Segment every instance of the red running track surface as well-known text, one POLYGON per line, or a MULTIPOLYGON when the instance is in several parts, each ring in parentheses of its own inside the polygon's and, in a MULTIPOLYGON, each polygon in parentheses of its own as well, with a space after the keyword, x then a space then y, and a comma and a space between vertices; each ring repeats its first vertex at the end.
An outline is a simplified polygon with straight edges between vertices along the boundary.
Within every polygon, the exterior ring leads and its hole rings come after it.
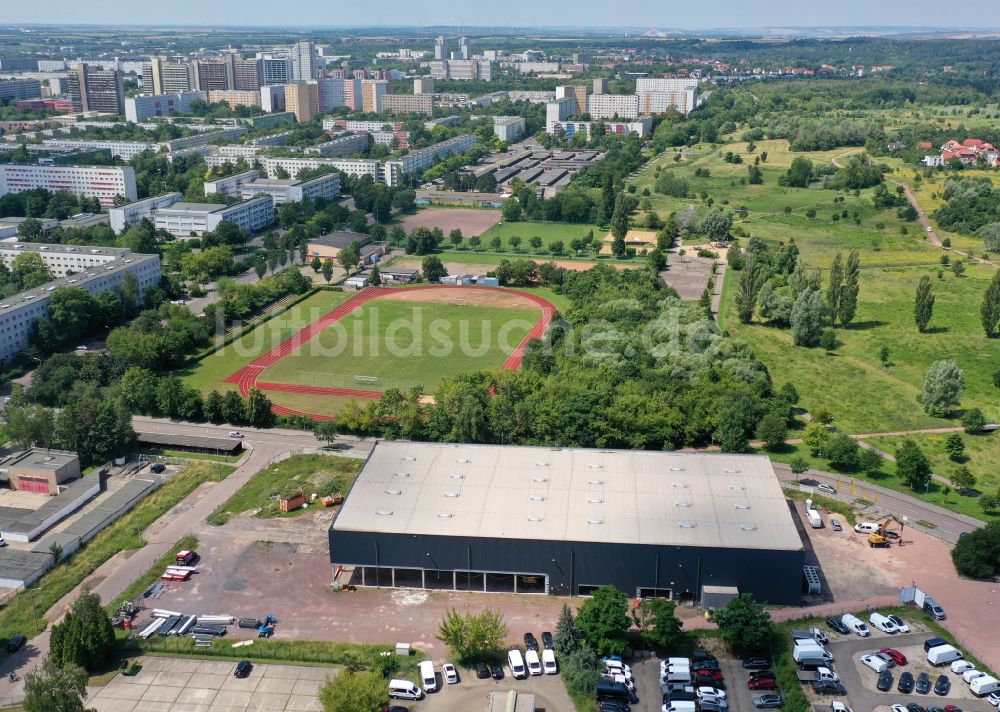
MULTIPOLYGON (((261 356, 226 379, 225 382, 238 384, 240 392, 246 398, 254 387, 263 391, 293 392, 306 394, 363 398, 380 398, 382 393, 377 391, 275 383, 257 381, 263 371, 289 355, 330 327, 334 323, 370 301, 391 293, 395 288, 381 287, 368 287, 294 334, 269 352, 261 356)), ((551 302, 535 295, 523 292, 515 292, 537 304, 542 310, 542 316, 504 363, 501 368, 508 370, 517 370, 523 361, 525 349, 529 341, 543 336, 556 310, 551 302)), ((421 285, 401 288, 411 290, 440 289, 471 290, 485 290, 509 293, 513 291, 498 287, 455 285, 421 285)), ((275 404, 271 409, 278 415, 305 415, 322 421, 331 417, 298 411, 275 404)))

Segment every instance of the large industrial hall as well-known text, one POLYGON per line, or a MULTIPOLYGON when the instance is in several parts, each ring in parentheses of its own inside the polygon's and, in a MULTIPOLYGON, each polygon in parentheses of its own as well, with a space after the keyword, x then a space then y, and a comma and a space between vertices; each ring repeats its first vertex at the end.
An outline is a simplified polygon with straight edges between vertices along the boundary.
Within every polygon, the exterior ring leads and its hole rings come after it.
POLYGON ((536 594, 585 595, 609 583, 630 595, 667 597, 683 601, 702 600, 705 594, 748 592, 771 604, 799 603, 804 561, 803 544, 769 458, 746 455, 423 443, 392 441, 377 444, 332 524, 329 536, 334 578, 354 585, 536 594))

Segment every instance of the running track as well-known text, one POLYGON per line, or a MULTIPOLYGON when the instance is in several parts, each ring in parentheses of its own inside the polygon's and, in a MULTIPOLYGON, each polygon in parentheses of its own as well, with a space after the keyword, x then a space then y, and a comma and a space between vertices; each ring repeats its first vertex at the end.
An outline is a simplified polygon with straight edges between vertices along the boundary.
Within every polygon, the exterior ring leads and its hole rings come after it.
MULTIPOLYGON (((254 387, 263 391, 291 392, 316 395, 343 396, 358 398, 379 398, 383 394, 378 391, 336 388, 265 382, 258 380, 263 371, 295 352, 345 316, 372 300, 393 293, 394 288, 380 287, 368 287, 294 334, 269 352, 261 356, 226 379, 225 382, 237 384, 241 393, 245 398, 254 387)), ((537 323, 505 361, 501 368, 508 370, 517 370, 523 361, 525 349, 530 340, 542 337, 556 310, 552 303, 534 294, 515 292, 537 304, 543 312, 537 323)), ((454 285, 422 285, 404 288, 411 290, 440 289, 471 290, 486 290, 507 293, 513 291, 497 287, 454 285)), ((306 413, 275 404, 272 409, 275 413, 283 415, 304 415, 318 419, 329 419, 328 416, 306 413)))

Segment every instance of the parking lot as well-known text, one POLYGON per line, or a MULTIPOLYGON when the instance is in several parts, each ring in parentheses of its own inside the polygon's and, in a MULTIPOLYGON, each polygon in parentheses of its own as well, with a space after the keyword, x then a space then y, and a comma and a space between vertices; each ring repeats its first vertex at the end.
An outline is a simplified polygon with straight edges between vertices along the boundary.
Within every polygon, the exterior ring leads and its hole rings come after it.
POLYGON ((324 680, 335 671, 331 668, 265 664, 255 664, 249 676, 241 679, 234 677, 235 662, 145 657, 138 660, 142 669, 134 676, 117 675, 103 688, 90 688, 91 694, 86 705, 97 712, 247 712, 251 710, 268 710, 272 712, 318 712, 323 709, 317 698, 318 691, 324 680))
MULTIPOLYGON (((536 711, 541 712, 575 712, 575 708, 564 686, 561 676, 555 675, 530 676, 526 679, 516 680, 509 676, 509 669, 505 668, 506 677, 499 681, 476 678, 474 671, 459 669, 460 680, 458 684, 450 685, 445 684, 436 692, 427 695, 421 702, 398 702, 416 712, 468 712, 486 709, 489 692, 506 692, 512 690, 521 693, 528 693, 536 695, 536 711)), ((439 664, 437 679, 442 683, 439 664)))

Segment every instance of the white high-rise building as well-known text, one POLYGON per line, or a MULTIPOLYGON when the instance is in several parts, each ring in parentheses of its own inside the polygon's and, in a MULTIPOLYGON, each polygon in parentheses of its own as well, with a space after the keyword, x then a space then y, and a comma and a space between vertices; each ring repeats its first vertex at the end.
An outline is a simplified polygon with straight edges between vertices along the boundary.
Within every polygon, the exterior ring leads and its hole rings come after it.
POLYGON ((636 119, 639 114, 639 101, 637 95, 625 95, 601 94, 599 95, 590 95, 587 101, 588 113, 595 119, 610 119, 614 118, 625 119, 636 119))
POLYGON ((696 79, 660 78, 638 78, 636 88, 636 93, 639 99, 639 114, 660 114, 670 109, 674 109, 686 115, 695 108, 697 99, 696 94, 698 82, 696 79))
POLYGON ((293 47, 292 57, 293 73, 293 81, 303 81, 314 79, 315 47, 311 41, 307 40, 299 40, 293 47))
POLYGON ((434 60, 441 61, 447 59, 446 50, 446 42, 444 36, 438 36, 435 41, 434 52, 434 60))
POLYGON ((468 37, 460 37, 459 42, 457 56, 458 59, 467 60, 471 58, 471 52, 468 37))
POLYGON ((43 188, 52 192, 67 191, 81 197, 97 198, 103 207, 113 206, 117 195, 133 201, 137 198, 134 167, 128 166, 115 167, 107 166, 55 166, 12 164, 0 164, 0 194, 17 193, 37 188, 43 188))

